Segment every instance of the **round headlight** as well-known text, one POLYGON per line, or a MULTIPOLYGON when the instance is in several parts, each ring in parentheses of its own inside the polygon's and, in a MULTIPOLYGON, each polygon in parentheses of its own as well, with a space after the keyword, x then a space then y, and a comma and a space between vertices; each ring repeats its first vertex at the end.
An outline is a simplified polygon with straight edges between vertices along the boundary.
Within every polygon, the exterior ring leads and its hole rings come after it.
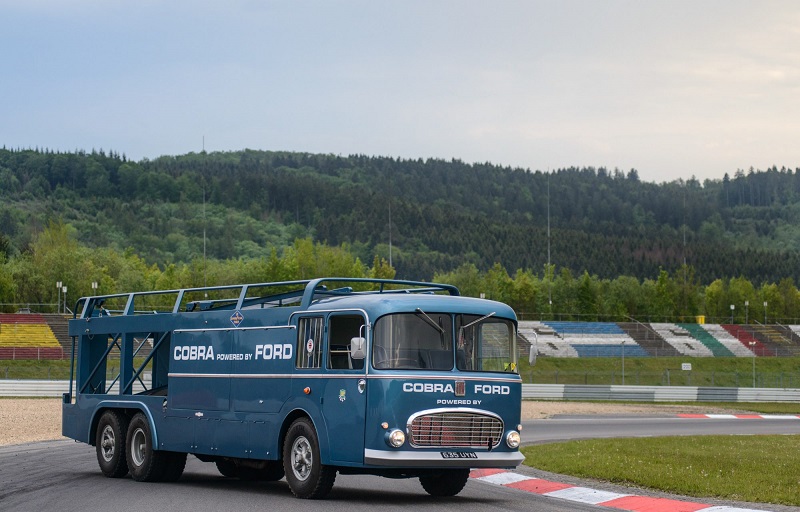
POLYGON ((506 441, 507 445, 511 448, 518 448, 521 442, 521 438, 519 432, 515 431, 510 431, 506 436, 506 441))
POLYGON ((398 429, 394 429, 388 433, 387 438, 387 443, 394 448, 398 448, 402 446, 405 442, 405 436, 404 432, 398 429))

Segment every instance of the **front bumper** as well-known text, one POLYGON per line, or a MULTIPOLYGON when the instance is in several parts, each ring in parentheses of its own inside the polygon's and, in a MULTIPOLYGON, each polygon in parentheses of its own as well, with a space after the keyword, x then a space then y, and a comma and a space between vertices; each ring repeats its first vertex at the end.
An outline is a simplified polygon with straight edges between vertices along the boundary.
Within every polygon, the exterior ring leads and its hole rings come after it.
POLYGON ((373 466, 407 468, 411 467, 480 468, 512 468, 521 464, 525 457, 519 452, 474 452, 475 457, 455 458, 446 457, 443 453, 451 453, 446 451, 438 452, 427 451, 422 452, 364 449, 364 464, 373 466))

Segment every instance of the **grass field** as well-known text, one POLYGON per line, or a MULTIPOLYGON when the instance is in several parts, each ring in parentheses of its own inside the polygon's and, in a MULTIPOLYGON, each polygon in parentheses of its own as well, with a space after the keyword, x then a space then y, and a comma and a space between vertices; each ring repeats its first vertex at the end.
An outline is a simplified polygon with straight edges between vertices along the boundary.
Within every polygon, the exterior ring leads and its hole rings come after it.
MULTIPOLYGON (((70 360, 0 360, 0 379, 35 379, 58 380, 65 380, 69 378, 70 370, 70 360)), ((113 377, 119 372, 119 360, 110 359, 107 371, 107 375, 113 377)), ((145 359, 136 357, 135 364, 138 367, 145 359)))
POLYGON ((525 465, 552 472, 650 488, 672 493, 698 497, 714 497, 733 500, 800 506, 800 460, 797 456, 800 445, 800 435, 786 436, 708 436, 585 440, 525 447, 521 450, 526 455, 525 465))

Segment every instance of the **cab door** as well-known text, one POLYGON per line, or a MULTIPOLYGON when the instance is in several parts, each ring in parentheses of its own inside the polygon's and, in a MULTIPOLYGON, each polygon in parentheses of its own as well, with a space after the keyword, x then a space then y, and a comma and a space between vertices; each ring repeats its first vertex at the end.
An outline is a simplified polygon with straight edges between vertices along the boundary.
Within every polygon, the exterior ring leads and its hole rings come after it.
POLYGON ((329 314, 326 319, 325 338, 323 360, 326 385, 323 393, 322 412, 328 429, 332 462, 348 464, 363 464, 364 446, 364 437, 367 396, 366 375, 366 359, 352 359, 350 352, 350 344, 353 337, 366 336, 367 319, 360 313, 346 312, 329 314))

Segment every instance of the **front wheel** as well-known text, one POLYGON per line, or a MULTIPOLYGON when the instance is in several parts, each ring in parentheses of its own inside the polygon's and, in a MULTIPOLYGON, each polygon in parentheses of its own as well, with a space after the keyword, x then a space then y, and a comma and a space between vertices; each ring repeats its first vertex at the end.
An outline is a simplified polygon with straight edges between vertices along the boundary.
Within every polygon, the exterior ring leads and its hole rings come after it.
POLYGON ((321 464, 319 445, 317 435, 313 424, 306 418, 299 418, 293 422, 286 434, 283 447, 283 463, 286 479, 292 492, 296 497, 306 499, 317 499, 325 497, 330 491, 334 483, 336 472, 335 468, 321 464))
POLYGON ((469 478, 470 469, 451 469, 449 470, 443 470, 439 473, 433 475, 423 476, 419 478, 421 484, 425 491, 432 496, 441 497, 448 497, 457 495, 465 486, 469 478))
POLYGON ((133 479, 137 481, 147 481, 152 482, 161 480, 165 472, 169 454, 167 452, 154 450, 152 443, 153 438, 149 423, 143 413, 137 413, 131 420, 127 433, 126 452, 128 468, 133 479))

